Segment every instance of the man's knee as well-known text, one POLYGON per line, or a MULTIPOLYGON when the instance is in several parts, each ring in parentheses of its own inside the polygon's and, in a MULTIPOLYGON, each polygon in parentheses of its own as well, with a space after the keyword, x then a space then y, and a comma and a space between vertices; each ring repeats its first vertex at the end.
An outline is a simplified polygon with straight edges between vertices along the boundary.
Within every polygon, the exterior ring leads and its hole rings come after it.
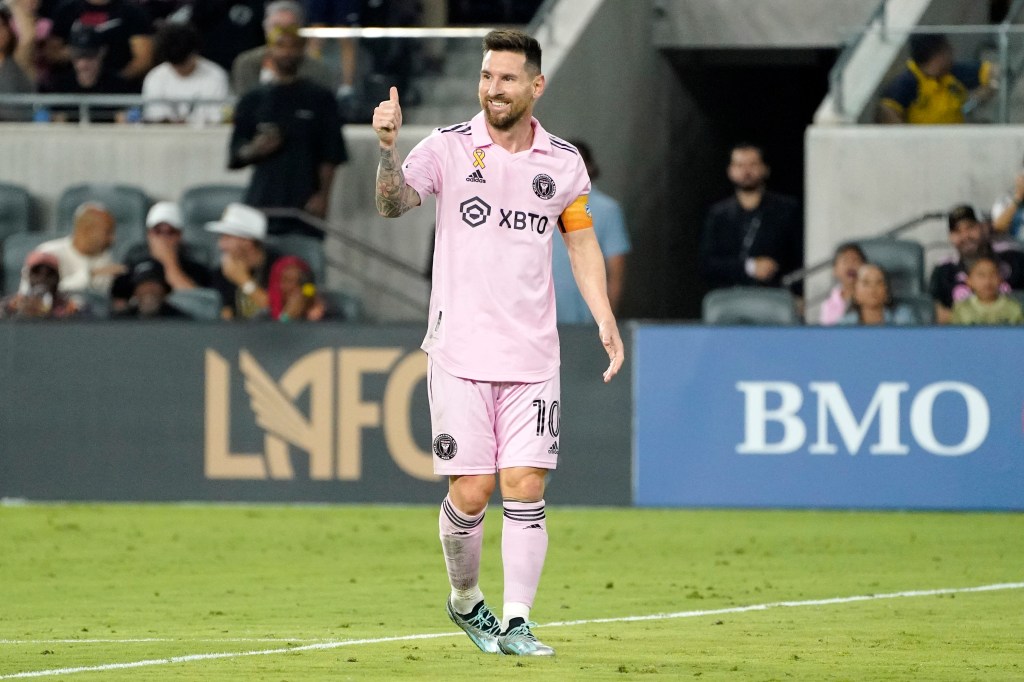
POLYGON ((500 474, 501 480, 501 493, 503 499, 527 502, 534 502, 543 499, 544 495, 547 470, 527 467, 516 467, 502 470, 500 474))
POLYGON ((495 480, 493 475, 480 475, 452 476, 449 480, 449 495, 456 508, 461 512, 470 516, 474 516, 482 512, 486 507, 495 487, 495 480))

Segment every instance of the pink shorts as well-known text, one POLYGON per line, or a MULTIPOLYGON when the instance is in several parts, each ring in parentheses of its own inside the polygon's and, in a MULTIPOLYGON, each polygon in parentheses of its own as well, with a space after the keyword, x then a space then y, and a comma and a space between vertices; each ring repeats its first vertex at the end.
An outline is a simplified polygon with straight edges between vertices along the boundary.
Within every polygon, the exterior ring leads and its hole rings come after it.
POLYGON ((444 476, 494 473, 500 469, 514 467, 557 468, 558 438, 560 423, 559 374, 544 382, 532 383, 475 381, 453 376, 429 358, 428 363, 428 393, 432 425, 432 447, 435 474, 444 476))

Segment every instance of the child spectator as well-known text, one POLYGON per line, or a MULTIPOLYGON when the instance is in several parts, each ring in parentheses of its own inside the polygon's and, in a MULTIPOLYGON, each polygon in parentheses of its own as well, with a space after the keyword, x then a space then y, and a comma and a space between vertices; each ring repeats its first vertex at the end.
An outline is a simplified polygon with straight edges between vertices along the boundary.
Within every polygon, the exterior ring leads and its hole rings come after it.
POLYGON ((985 325, 1020 324, 1024 323, 1024 312, 1018 302, 1001 291, 1003 281, 997 260, 992 255, 980 255, 969 262, 967 266, 967 282, 972 292, 970 297, 955 303, 950 323, 960 325, 985 325))
POLYGON ((846 313, 852 302, 855 284, 859 268, 866 263, 867 259, 862 249, 855 242, 848 242, 839 245, 834 252, 833 263, 833 277, 837 283, 831 290, 827 299, 822 302, 820 309, 819 322, 823 325, 836 325, 846 313))
POLYGON ((86 315, 88 311, 69 296, 59 291, 60 278, 59 261, 55 255, 39 251, 33 251, 26 256, 22 274, 25 283, 19 292, 8 296, 0 300, 0 319, 61 319, 86 315))
POLYGON ((297 321, 318 321, 330 316, 324 300, 318 293, 314 282, 311 268, 303 259, 292 255, 285 255, 275 261, 271 269, 267 291, 269 302, 269 310, 271 318, 282 322, 297 321))
POLYGON ((917 325, 921 322, 912 308, 901 304, 894 305, 891 298, 891 290, 887 275, 883 269, 874 264, 864 264, 858 269, 850 309, 839 321, 840 325, 917 325))

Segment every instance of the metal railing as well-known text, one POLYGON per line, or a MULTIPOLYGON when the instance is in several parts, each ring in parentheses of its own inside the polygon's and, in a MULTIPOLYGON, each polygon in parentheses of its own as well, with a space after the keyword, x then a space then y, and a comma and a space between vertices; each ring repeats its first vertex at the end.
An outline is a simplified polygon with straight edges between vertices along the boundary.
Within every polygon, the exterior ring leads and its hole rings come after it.
MULTIPOLYGON (((300 209, 278 208, 264 208, 260 210, 270 218, 287 218, 301 221, 317 230, 338 240, 347 247, 389 267, 395 272, 403 274, 419 282, 427 282, 428 278, 424 269, 407 263, 372 245, 348 234, 335 225, 300 209)), ((328 265, 370 289, 378 291, 409 306, 418 313, 426 314, 428 307, 426 300, 417 298, 385 281, 371 279, 362 272, 345 264, 325 253, 325 259, 328 265)))
MULTIPOLYGON (((893 238, 918 226, 927 222, 946 218, 948 212, 942 211, 932 211, 917 216, 875 235, 864 236, 850 241, 859 241, 882 238, 893 238)), ((798 270, 793 271, 782 277, 781 282, 781 287, 788 288, 797 283, 805 280, 812 275, 831 267, 834 257, 830 256, 798 270)))
MULTIPOLYGON (((939 33, 955 36, 991 36, 996 54, 996 63, 1001 84, 997 91, 997 107, 992 123, 1006 123, 1009 119, 1009 98, 1013 84, 1024 71, 1024 40, 1011 40, 1018 36, 1024 36, 1024 0, 1014 0, 1003 21, 996 25, 921 25, 906 27, 892 26, 888 18, 888 0, 881 1, 862 27, 850 33, 844 47, 829 74, 830 93, 836 112, 844 118, 854 120, 862 113, 850 110, 845 88, 848 66, 868 35, 876 34, 881 42, 891 44, 896 40, 902 45, 912 34, 939 33)), ((975 100, 966 105, 972 109, 978 104, 975 100)))

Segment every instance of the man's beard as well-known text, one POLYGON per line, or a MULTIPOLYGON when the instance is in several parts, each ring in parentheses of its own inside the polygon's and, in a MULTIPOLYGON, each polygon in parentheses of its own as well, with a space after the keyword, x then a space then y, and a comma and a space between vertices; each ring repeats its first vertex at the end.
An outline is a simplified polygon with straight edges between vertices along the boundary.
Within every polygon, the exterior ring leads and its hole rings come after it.
MULTIPOLYGON (((526 112, 526 106, 518 107, 513 101, 508 101, 508 106, 504 112, 493 113, 487 106, 488 100, 485 99, 481 104, 487 121, 494 129, 505 131, 510 129, 516 125, 524 116, 526 112)), ((500 101, 506 101, 508 100, 497 100, 500 101)))

